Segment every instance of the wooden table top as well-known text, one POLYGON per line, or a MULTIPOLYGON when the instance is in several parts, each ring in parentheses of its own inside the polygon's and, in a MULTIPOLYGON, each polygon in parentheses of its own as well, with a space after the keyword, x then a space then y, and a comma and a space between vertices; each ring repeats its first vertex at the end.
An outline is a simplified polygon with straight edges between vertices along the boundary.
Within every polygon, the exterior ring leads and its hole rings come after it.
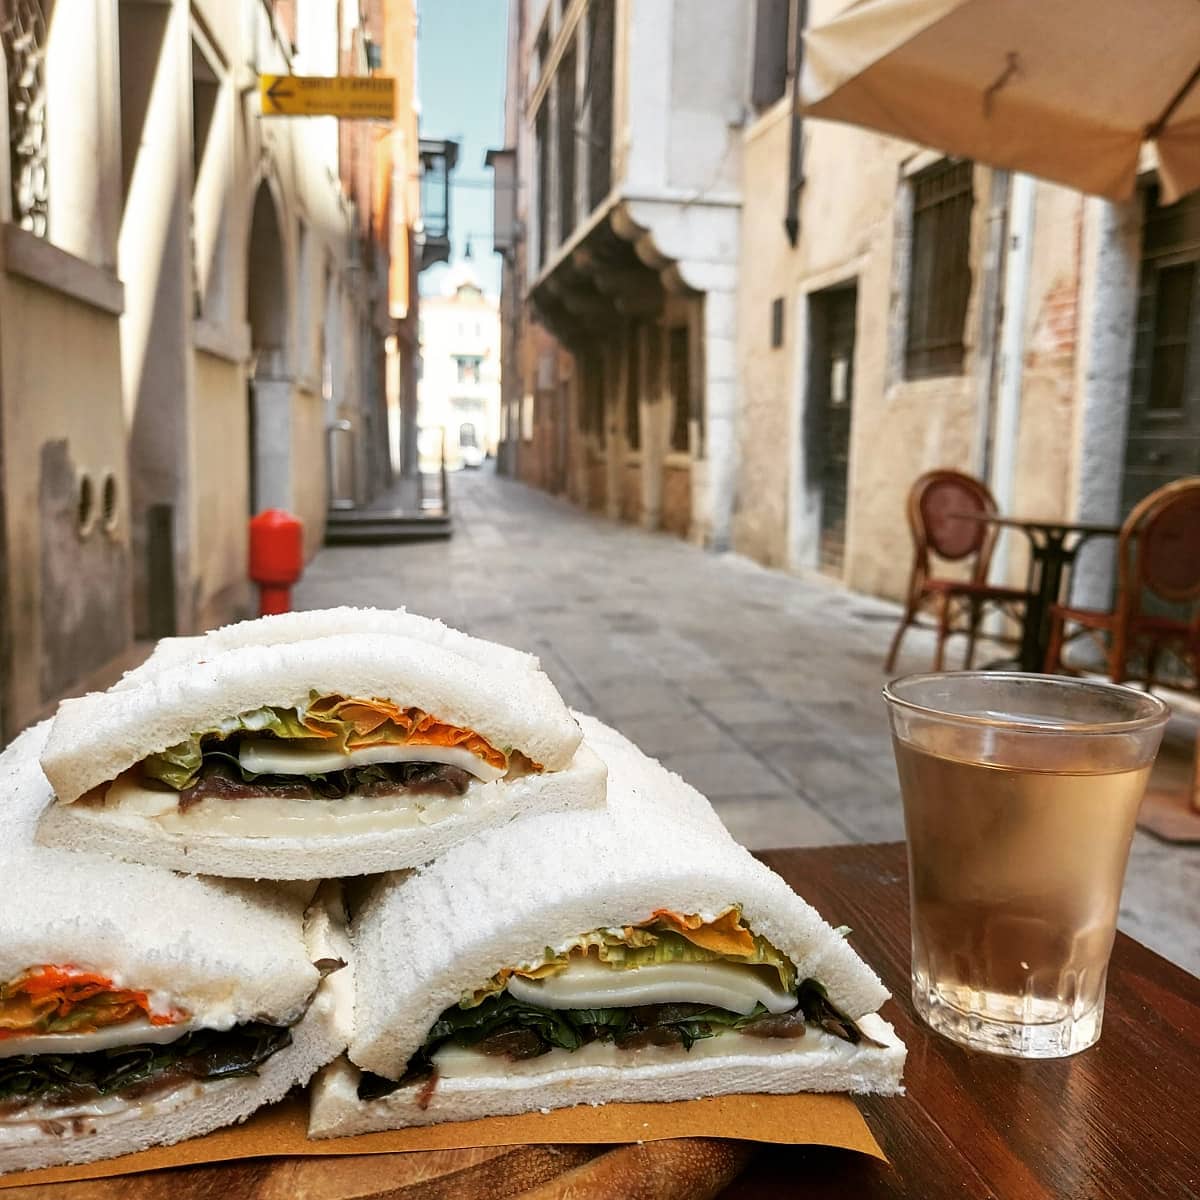
POLYGON ((1121 532, 1122 526, 1104 523, 1021 517, 987 512, 980 510, 961 510, 948 514, 952 517, 1000 526, 1033 531, 1053 531, 1057 533, 1080 533, 1091 536, 1118 536, 1121 532))
POLYGON ((1097 1046, 1069 1060, 1022 1062, 964 1051, 920 1025, 909 1003, 908 905, 903 845, 764 851, 760 856, 833 923, 852 926, 851 940, 896 997, 883 1009, 909 1047, 904 1097, 859 1099, 867 1121, 891 1161, 888 1165, 845 1151, 687 1138, 627 1146, 536 1146, 325 1158, 255 1160, 11 1190, 13 1200, 195 1200, 218 1196, 289 1200, 418 1200, 486 1198, 688 1200, 719 1195, 729 1200, 763 1200, 802 1195, 808 1200, 1172 1200, 1200 1200, 1200 981, 1119 933, 1113 955, 1103 1036, 1097 1046))
POLYGON ((760 1152, 725 1195, 731 1200, 785 1195, 802 1178, 805 1199, 912 1200, 1069 1200, 1194 1200, 1200 1196, 1200 981, 1119 932, 1110 965, 1103 1033, 1098 1045, 1070 1059, 1031 1062, 970 1052, 932 1033, 915 1015, 909 999, 909 937, 906 862, 903 844, 762 852, 759 856, 834 923, 852 926, 851 943, 879 973, 895 998, 883 1010, 908 1046, 905 1099, 860 1098, 859 1105, 892 1166, 834 1151, 772 1147, 760 1152))

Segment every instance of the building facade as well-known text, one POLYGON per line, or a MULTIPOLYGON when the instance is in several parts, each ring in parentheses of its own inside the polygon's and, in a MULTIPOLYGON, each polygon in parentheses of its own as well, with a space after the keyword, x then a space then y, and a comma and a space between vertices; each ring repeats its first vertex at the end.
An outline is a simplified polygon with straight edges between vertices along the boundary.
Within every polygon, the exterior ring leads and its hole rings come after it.
MULTIPOLYGON (((899 598, 912 560, 904 503, 916 476, 935 467, 955 467, 985 479, 1004 512, 1051 518, 1117 523, 1139 499, 1162 482, 1200 470, 1200 356, 1180 344, 1200 345, 1197 317, 1200 198, 1160 209, 1150 170, 1136 200, 1123 206, 835 123, 800 120, 793 104, 801 12, 818 24, 845 7, 843 0, 762 0, 752 8, 754 55, 743 156, 742 270, 738 290, 739 463, 733 548, 774 566, 824 570, 857 590, 899 598)), ((1075 598, 1102 606, 1110 599, 1112 542, 1099 540, 1083 551, 1075 598)), ((1025 578, 1028 545, 1018 533, 1001 541, 995 573, 1017 583, 1025 578)))
POLYGON ((516 228, 505 273, 510 338, 505 347, 505 396, 501 464, 531 482, 565 491, 580 504, 653 528, 664 527, 716 548, 728 545, 732 530, 736 397, 733 377, 742 148, 736 113, 746 87, 746 26, 740 7, 717 0, 520 0, 510 8, 507 138, 515 154, 516 228))
POLYGON ((423 464, 432 469, 440 464, 443 446, 448 469, 480 465, 484 458, 495 454, 499 439, 501 381, 499 312, 496 299, 483 293, 476 274, 463 263, 447 272, 441 295, 427 295, 421 300, 420 335, 419 423, 423 464))
MULTIPOLYGON (((900 598, 912 559, 904 502, 915 478, 935 466, 960 468, 986 480, 1004 511, 1050 518, 1117 523, 1141 496, 1174 477, 1200 473, 1200 197, 1161 207, 1149 160, 1137 199, 1122 206, 847 126, 797 116, 797 74, 802 68, 801 13, 817 24, 845 8, 845 0, 764 0, 726 7, 743 25, 719 38, 693 6, 690 36, 703 42, 704 95, 721 98, 720 115, 674 108, 680 47, 670 2, 614 6, 615 52, 614 181, 622 164, 666 171, 682 156, 699 165, 709 139, 730 138, 729 177, 699 168, 697 198, 728 195, 737 241, 704 268, 715 294, 686 263, 717 243, 690 203, 670 253, 681 267, 660 266, 667 235, 637 217, 649 234, 628 242, 641 266, 658 265, 663 308, 647 319, 661 336, 648 338, 626 307, 648 293, 642 288, 609 307, 581 294, 574 277, 592 271, 598 291, 607 286, 595 239, 632 235, 624 217, 646 210, 620 194, 558 248, 554 180, 571 151, 554 142, 558 107, 572 114, 555 81, 592 19, 593 6, 572 5, 556 26, 557 5, 535 5, 510 45, 509 141, 517 148, 517 211, 504 299, 522 382, 506 391, 505 448, 522 477, 622 518, 671 527, 670 469, 686 446, 693 509, 687 530, 698 540, 789 570, 819 569, 864 592, 900 598), (682 389, 702 392, 686 435, 676 398, 682 389), (710 339, 712 316, 729 299, 728 341, 710 339), (647 108, 657 140, 640 142, 647 108), (558 155, 546 166, 538 148, 554 144, 558 155), (653 414, 659 379, 667 403, 653 414)), ((1088 544, 1075 571, 1075 600, 1105 606, 1112 586, 1111 540, 1088 544)), ((994 574, 1023 581, 1029 548, 1018 533, 1001 538, 994 574)))
POLYGON ((110 677, 137 639, 186 632, 248 614, 254 604, 246 569, 248 516, 268 506, 288 508, 304 520, 307 551, 320 546, 330 487, 364 498, 390 478, 381 372, 387 295, 377 213, 342 175, 345 156, 336 118, 268 118, 259 111, 258 74, 366 72, 375 11, 366 3, 146 0, 0 0, 6 96, 0 187, 0 558, 4 566, 0 611, 0 733, 8 737, 65 694, 110 677), (350 462, 330 458, 331 427, 347 419, 361 432, 350 462))

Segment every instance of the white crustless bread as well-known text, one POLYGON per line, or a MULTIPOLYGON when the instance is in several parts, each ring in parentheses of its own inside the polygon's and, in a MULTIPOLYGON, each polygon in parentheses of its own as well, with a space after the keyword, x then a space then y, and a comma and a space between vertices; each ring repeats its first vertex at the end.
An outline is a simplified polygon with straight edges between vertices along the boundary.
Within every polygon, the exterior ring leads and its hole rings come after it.
POLYGON ((41 760, 60 802, 70 803, 148 756, 176 744, 232 715, 266 706, 288 707, 308 704, 311 694, 388 699, 399 705, 417 707, 447 723, 474 730, 498 747, 511 746, 552 772, 569 764, 582 735, 556 692, 528 687, 529 674, 490 669, 443 647, 401 636, 380 634, 334 636, 270 646, 251 645, 147 675, 139 685, 62 701, 41 760))
POLYGON ((355 1028, 348 1056, 356 1067, 397 1079, 439 1014, 506 966, 540 961, 546 947, 556 947, 591 929, 639 923, 661 908, 713 917, 736 903, 746 924, 790 957, 800 977, 820 980, 833 1003, 863 1024, 887 1048, 823 1046, 814 1033, 807 1046, 748 1048, 742 1038, 717 1056, 719 1038, 702 1057, 641 1056, 633 1066, 576 1066, 552 1056, 540 1078, 536 1064, 511 1072, 502 1060, 491 1077, 441 1080, 427 1108, 418 1103, 419 1084, 364 1104, 354 1094, 355 1069, 346 1063, 328 1070, 317 1083, 311 1129, 316 1137, 610 1099, 666 1100, 737 1091, 850 1090, 892 1092, 899 1090, 905 1048, 874 1011, 889 997, 881 982, 834 930, 781 879, 730 838, 703 797, 615 733, 589 718, 580 718, 589 743, 610 767, 607 810, 526 818, 461 845, 418 873, 381 879, 368 896, 351 930, 356 966, 355 1028))
POLYGON ((393 610, 344 606, 336 608, 277 614, 231 624, 198 636, 163 638, 142 665, 125 674, 116 687, 120 689, 140 685, 147 676, 164 669, 198 662, 215 654, 252 645, 275 645, 346 634, 403 636, 443 647, 482 666, 510 672, 524 671, 538 676, 545 684, 549 684, 535 656, 504 645, 473 637, 431 618, 413 614, 402 608, 393 610))
POLYGON ((314 960, 348 956, 348 945, 331 912, 313 907, 306 925, 301 901, 270 888, 183 877, 165 870, 109 861, 99 856, 47 849, 31 844, 32 819, 53 798, 35 757, 41 728, 16 741, 0 759, 0 874, 5 894, 0 910, 0 980, 8 980, 36 965, 69 965, 103 974, 124 987, 158 993, 214 1028, 256 1019, 276 1023, 295 1021, 292 1044, 272 1056, 253 1077, 187 1084, 144 1105, 135 1103, 109 1114, 55 1117, 63 1110, 33 1109, 43 1120, 7 1121, 0 1115, 0 1173, 96 1160, 193 1137, 241 1120, 304 1081, 343 1050, 348 1036, 347 1008, 338 1009, 338 990, 347 986, 336 973, 321 981, 314 960))

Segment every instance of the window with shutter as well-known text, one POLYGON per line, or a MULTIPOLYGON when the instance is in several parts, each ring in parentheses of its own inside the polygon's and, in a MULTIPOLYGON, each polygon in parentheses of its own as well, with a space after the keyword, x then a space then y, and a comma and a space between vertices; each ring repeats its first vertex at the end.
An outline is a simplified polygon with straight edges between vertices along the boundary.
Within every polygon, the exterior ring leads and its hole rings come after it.
POLYGON ((790 16, 792 5, 791 0, 757 0, 755 15, 754 46, 751 92, 751 102, 759 110, 767 108, 783 97, 787 88, 790 16))
POLYGON ((905 365, 906 378, 920 378, 962 373, 964 353, 964 326, 971 285, 970 260, 970 224, 973 205, 972 162, 943 160, 912 178, 913 199, 911 255, 905 365))

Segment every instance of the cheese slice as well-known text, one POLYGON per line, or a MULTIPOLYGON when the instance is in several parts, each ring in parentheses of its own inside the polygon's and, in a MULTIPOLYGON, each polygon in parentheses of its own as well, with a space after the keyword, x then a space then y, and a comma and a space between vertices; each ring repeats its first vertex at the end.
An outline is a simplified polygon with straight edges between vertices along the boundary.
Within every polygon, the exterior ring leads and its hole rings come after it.
POLYGON ((507 1079, 567 1076, 578 1080, 580 1072, 592 1068, 678 1067, 683 1062, 751 1055, 757 1063, 778 1057, 793 1061, 799 1056, 821 1056, 829 1063, 853 1058, 861 1048, 815 1027, 807 1027, 803 1037, 773 1038, 754 1037, 735 1030, 723 1030, 715 1036, 698 1040, 687 1051, 679 1046, 648 1046, 624 1049, 613 1043, 596 1041, 572 1050, 556 1048, 530 1059, 514 1060, 483 1053, 477 1049, 446 1043, 432 1055, 440 1084, 449 1079, 487 1079, 500 1088, 507 1079))
POLYGON ((492 766, 475 754, 462 748, 420 744, 414 745, 384 744, 366 747, 346 752, 289 745, 286 740, 270 737, 244 739, 239 746, 239 763, 245 770, 257 774, 294 775, 323 774, 353 767, 380 763, 423 762, 439 763, 461 768, 482 781, 489 782, 504 776, 504 771, 492 766))
POLYGON ((675 1003, 703 1004, 746 1015, 760 1003, 771 1013, 786 1013, 797 1007, 796 995, 779 987, 777 972, 749 965, 726 962, 673 962, 653 963, 634 968, 613 967, 589 958, 573 961, 563 972, 534 980, 511 976, 506 989, 518 1001, 553 1009, 579 1009, 675 1003))
POLYGON ((198 1027, 196 1023, 187 1021, 168 1025, 153 1025, 147 1020, 143 1018, 106 1027, 90 1033, 37 1034, 0 1038, 0 1058, 26 1055, 87 1053, 126 1045, 165 1044, 173 1042, 198 1027))
POLYGON ((417 788, 391 796, 365 797, 354 794, 336 800, 287 798, 267 794, 230 801, 213 797, 180 809, 178 793, 144 785, 135 770, 121 775, 108 789, 103 800, 104 809, 133 828, 148 820, 173 834, 255 837, 368 835, 421 827, 460 818, 502 800, 505 782, 472 783, 462 796, 445 796, 417 788))

